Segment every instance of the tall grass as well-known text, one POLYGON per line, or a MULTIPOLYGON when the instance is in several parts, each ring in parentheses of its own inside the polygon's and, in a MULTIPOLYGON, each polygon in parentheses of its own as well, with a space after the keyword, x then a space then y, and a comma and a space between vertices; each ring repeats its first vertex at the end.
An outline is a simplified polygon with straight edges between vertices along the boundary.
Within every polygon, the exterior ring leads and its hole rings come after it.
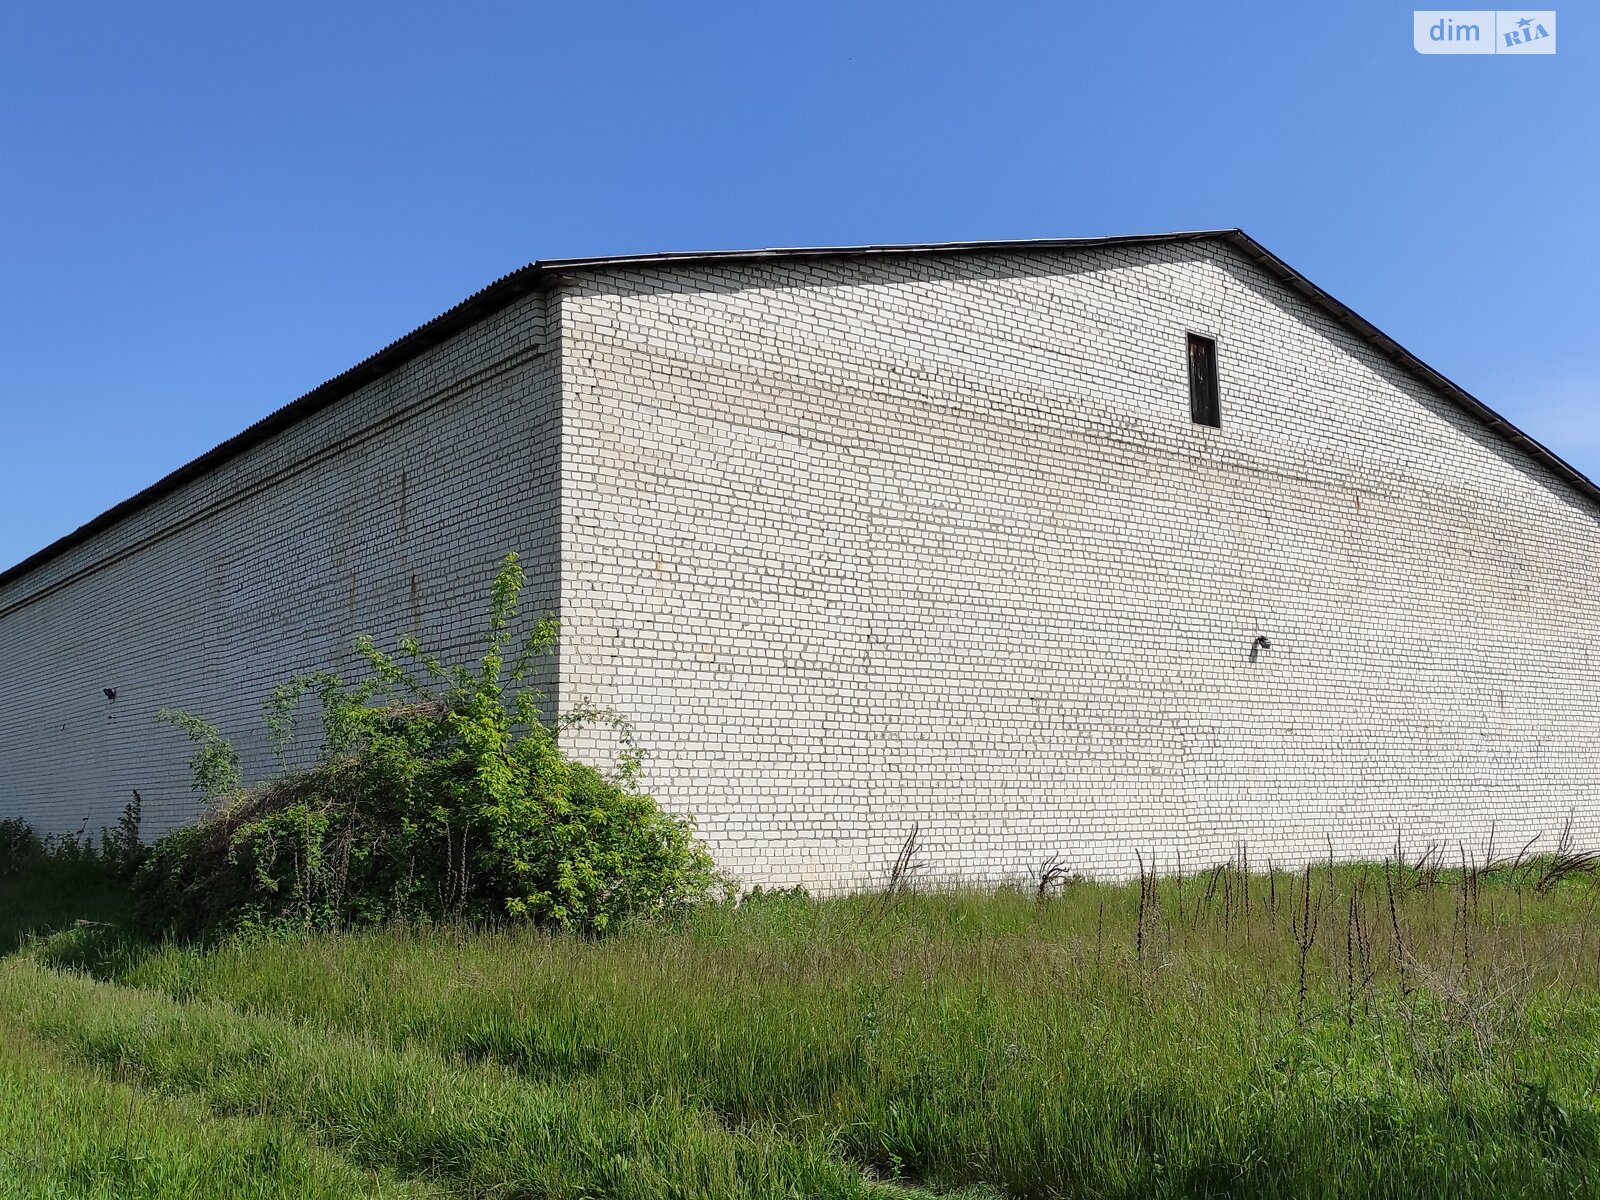
POLYGON ((1585 877, 1539 886, 1547 863, 1449 871, 1429 863, 1252 875, 1233 866, 1181 881, 1149 877, 1123 888, 1069 882, 1043 892, 904 894, 816 902, 789 896, 705 910, 683 925, 641 927, 599 943, 527 932, 387 931, 318 940, 103 958, 101 973, 178 998, 228 1003, 246 1011, 547 1082, 574 1081, 708 1110, 735 1128, 780 1127, 870 1170, 936 1189, 988 1184, 1015 1196, 1372 1194, 1569 1195, 1600 1184, 1600 935, 1592 919, 1598 889, 1585 877))
POLYGON ((101 925, 125 925, 130 911, 125 866, 118 857, 104 853, 80 835, 43 841, 22 821, 12 818, 0 820, 0 954, 10 954, 33 938, 53 933, 79 922, 101 925))
POLYGON ((151 992, 112 986, 15 960, 0 971, 0 1004, 11 1022, 69 1059, 109 1072, 129 1072, 150 1087, 192 1097, 219 1114, 270 1119, 303 1130, 362 1166, 390 1169, 470 1195, 530 1197, 623 1196, 649 1198, 770 1196, 867 1197, 880 1191, 857 1171, 829 1155, 827 1145, 762 1130, 731 1131, 672 1093, 630 1096, 588 1079, 540 1085, 488 1064, 463 1065, 421 1048, 392 1049, 358 1037, 312 1030, 273 1018, 247 1015, 219 1003, 180 1004, 151 992))
POLYGON ((426 1190, 357 1168, 285 1126, 259 1118, 223 1119, 190 1100, 155 1094, 138 1085, 128 1072, 124 1080, 103 1078, 63 1060, 49 1047, 0 1017, 0 1196, 78 1199, 83 1200, 166 1200, 178 1196, 199 1200, 343 1200, 355 1196, 399 1199, 429 1195, 426 1190))
POLYGON ((1253 874, 1239 861, 1182 880, 1145 873, 1128 886, 1091 885, 1042 868, 1038 888, 993 892, 918 892, 907 880, 888 894, 819 901, 782 894, 703 909, 682 922, 638 925, 599 941, 513 929, 393 928, 311 940, 242 942, 209 950, 141 947, 91 927, 62 934, 0 969, 0 1005, 57 1053, 106 1073, 132 1062, 146 1081, 227 1114, 264 1114, 368 1167, 388 1167, 455 1195, 867 1195, 880 1177, 934 1193, 979 1188, 1013 1196, 1567 1196, 1600 1194, 1600 888, 1581 854, 1565 858, 1446 863, 1437 852, 1410 861, 1253 874))

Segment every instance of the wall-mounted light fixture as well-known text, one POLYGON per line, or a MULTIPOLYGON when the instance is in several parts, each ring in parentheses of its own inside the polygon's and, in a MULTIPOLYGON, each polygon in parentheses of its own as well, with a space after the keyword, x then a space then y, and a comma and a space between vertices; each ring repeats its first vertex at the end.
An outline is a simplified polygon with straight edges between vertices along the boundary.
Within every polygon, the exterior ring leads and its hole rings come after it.
POLYGON ((1264 635, 1257 635, 1252 643, 1249 655, 1249 661, 1255 664, 1261 652, 1272 648, 1272 642, 1264 635))
POLYGON ((115 701, 117 694, 116 689, 112 688, 102 688, 104 694, 109 701, 115 701))

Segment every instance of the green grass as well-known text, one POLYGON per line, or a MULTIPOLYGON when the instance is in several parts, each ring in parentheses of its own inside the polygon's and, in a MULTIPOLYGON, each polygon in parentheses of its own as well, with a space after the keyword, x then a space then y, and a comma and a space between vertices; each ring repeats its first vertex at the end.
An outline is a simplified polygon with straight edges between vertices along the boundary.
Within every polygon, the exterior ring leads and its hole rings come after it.
POLYGON ((638 926, 597 942, 517 930, 389 930, 198 949, 142 947, 92 927, 63 933, 0 965, 0 1012, 43 1053, 41 1077, 125 1081, 231 1122, 259 1122, 317 1145, 353 1170, 379 1170, 441 1194, 511 1196, 843 1196, 915 1192, 1030 1196, 1586 1196, 1600 1193, 1600 885, 1586 875, 1540 890, 1536 871, 1404 873, 1392 889, 1379 867, 1263 877, 1230 872, 1139 888, 1072 883, 1045 901, 1022 891, 861 897, 820 902, 781 896, 705 910, 680 926, 638 926))
POLYGON ((6 1015, 0 1023, 0 1197, 62 1198, 236 1200, 247 1197, 259 1200, 343 1200, 348 1197, 419 1198, 430 1193, 357 1168, 282 1125, 259 1118, 240 1120, 217 1117, 202 1105, 147 1090, 133 1072, 125 1082, 101 1076, 65 1060, 50 1047, 18 1028, 6 1015))
POLYGON ((391 1049, 364 1039, 241 1012, 221 1003, 177 1003, 153 992, 109 985, 15 961, 0 973, 0 1004, 17 1026, 76 1063, 104 1071, 131 1072, 148 1086, 192 1098, 219 1113, 281 1122, 316 1137, 357 1164, 385 1168, 469 1195, 576 1197, 598 1195, 639 1197, 774 1196, 865 1197, 878 1190, 816 1143, 755 1129, 733 1132, 673 1094, 634 1097, 586 1080, 542 1085, 486 1063, 462 1064, 421 1048, 391 1049))
POLYGON ((95 861, 48 860, 30 864, 26 871, 7 871, 0 862, 0 955, 12 953, 32 939, 70 928, 79 921, 126 926, 129 914, 129 898, 126 887, 109 880, 95 861))

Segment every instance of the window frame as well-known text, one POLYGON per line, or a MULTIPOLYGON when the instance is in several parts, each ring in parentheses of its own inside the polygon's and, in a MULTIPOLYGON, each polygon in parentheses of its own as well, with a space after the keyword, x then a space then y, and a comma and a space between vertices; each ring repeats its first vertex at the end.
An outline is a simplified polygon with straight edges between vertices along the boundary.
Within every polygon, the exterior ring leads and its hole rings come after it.
POLYGON ((1206 428, 1220 429, 1222 425, 1219 341, 1215 336, 1187 329, 1185 339, 1186 359, 1185 363, 1189 394, 1191 423, 1206 428), (1195 345, 1201 342, 1210 348, 1210 396, 1203 396, 1204 386, 1197 386, 1195 345))

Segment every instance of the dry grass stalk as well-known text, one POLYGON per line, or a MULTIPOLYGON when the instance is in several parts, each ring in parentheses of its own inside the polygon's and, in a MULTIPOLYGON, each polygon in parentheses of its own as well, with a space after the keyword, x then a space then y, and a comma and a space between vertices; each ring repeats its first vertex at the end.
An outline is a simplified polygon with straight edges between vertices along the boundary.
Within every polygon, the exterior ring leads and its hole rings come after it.
POLYGON ((917 876, 926 868, 926 860, 921 857, 920 824, 914 823, 903 842, 891 867, 885 890, 885 897, 892 897, 910 890, 914 887, 917 876))
POLYGON ((1557 844, 1555 852, 1544 868, 1534 886, 1535 893, 1544 894, 1570 876, 1594 873, 1600 866, 1600 852, 1580 850, 1576 848, 1572 829, 1573 815, 1569 812, 1557 844))
POLYGON ((1065 859, 1060 854, 1053 854, 1042 862, 1035 872, 1036 888, 1036 898, 1040 903, 1044 902, 1052 891, 1058 891, 1063 889, 1069 877, 1069 870, 1065 859))
POLYGON ((1302 892, 1302 911, 1294 925, 1293 932, 1298 952, 1298 981, 1296 1011, 1297 1024, 1303 1021, 1307 990, 1307 962, 1311 949, 1315 942, 1320 916, 1320 909, 1312 909, 1311 896, 1313 883, 1311 866, 1308 862, 1304 869, 1302 892))
MULTIPOLYGON (((1403 997, 1409 993, 1409 985, 1406 972, 1406 951, 1398 913, 1395 876, 1400 868, 1399 864, 1392 868, 1387 858, 1384 863, 1384 872, 1391 929, 1393 939, 1394 955, 1401 993, 1403 997)), ((1398 863, 1403 864, 1404 859, 1399 859, 1398 863)), ((1397 836, 1397 852, 1399 847, 1397 836)))

